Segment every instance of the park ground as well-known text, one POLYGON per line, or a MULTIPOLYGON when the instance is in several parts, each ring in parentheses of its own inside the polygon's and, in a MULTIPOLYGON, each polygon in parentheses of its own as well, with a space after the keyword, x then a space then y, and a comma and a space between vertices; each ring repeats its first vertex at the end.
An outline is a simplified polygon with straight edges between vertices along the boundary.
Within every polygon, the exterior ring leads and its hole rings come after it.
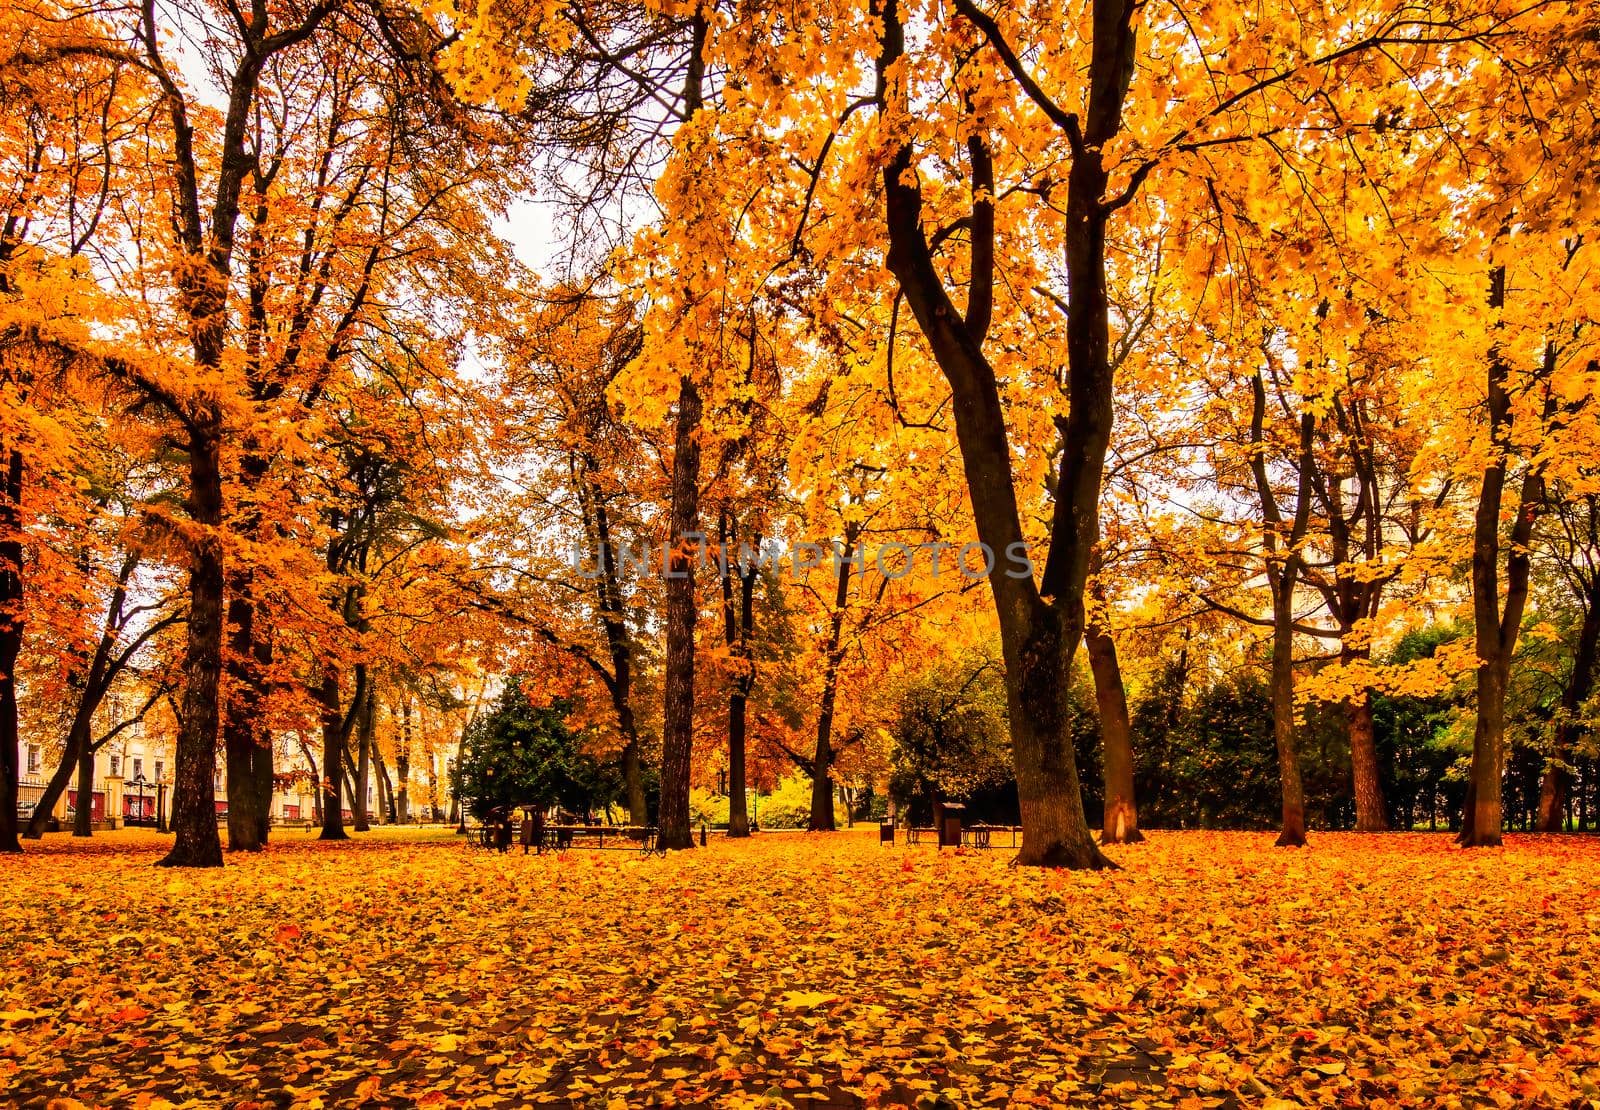
POLYGON ((657 859, 609 852, 492 856, 445 832, 375 832, 338 847, 286 832, 269 852, 208 873, 156 870, 156 835, 128 830, 81 843, 57 836, 26 856, 0 859, 0 1105, 115 1106, 807 1106, 917 1105, 1460 1106, 1593 1105, 1600 1096, 1600 988, 1592 972, 1600 944, 1600 840, 1512 836, 1504 850, 1459 851, 1444 836, 1317 834, 1306 851, 1273 850, 1270 834, 1180 832, 1114 850, 1122 871, 1091 874, 1008 869, 1008 853, 879 847, 874 834, 769 834, 657 859))

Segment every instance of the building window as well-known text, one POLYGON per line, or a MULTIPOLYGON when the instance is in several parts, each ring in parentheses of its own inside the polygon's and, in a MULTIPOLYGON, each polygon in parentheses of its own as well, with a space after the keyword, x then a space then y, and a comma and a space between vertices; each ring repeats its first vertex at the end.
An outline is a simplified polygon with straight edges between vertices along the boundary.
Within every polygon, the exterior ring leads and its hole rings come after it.
POLYGON ((132 771, 132 777, 136 779, 142 777, 142 757, 134 756, 131 761, 132 771))
POLYGON ((154 765, 155 769, 155 781, 160 782, 164 781, 164 768, 163 761, 157 760, 154 765))
POLYGON ((113 776, 121 775, 121 757, 116 754, 112 754, 109 758, 109 774, 113 776))
POLYGON ((27 745, 27 771, 30 773, 36 773, 40 770, 42 755, 40 747, 34 744, 27 745))

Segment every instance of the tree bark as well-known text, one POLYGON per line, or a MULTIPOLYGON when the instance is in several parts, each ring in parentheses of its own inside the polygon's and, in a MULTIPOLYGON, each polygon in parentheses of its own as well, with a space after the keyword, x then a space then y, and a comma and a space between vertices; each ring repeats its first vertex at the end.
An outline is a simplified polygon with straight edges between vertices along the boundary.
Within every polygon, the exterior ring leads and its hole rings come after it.
POLYGON ((92 836, 92 806, 94 787, 95 754, 91 746, 86 743, 78 746, 77 753, 77 803, 74 811, 73 836, 87 838, 92 836))
POLYGON ((377 772, 377 785, 379 804, 379 822, 391 825, 397 823, 397 816, 393 785, 380 747, 374 742, 371 748, 373 761, 377 772))
POLYGON ((1102 736, 1105 804, 1101 838, 1101 844, 1134 843, 1144 839, 1138 825, 1134 786, 1134 766, 1129 709, 1114 640, 1097 625, 1093 623, 1087 630, 1085 642, 1092 673, 1102 736))
POLYGON ((374 728, 372 691, 368 678, 366 663, 358 663, 355 668, 359 702, 355 707, 357 738, 357 767, 351 792, 352 828, 355 832, 370 832, 368 797, 371 774, 371 756, 374 728))
POLYGON ((728 836, 732 838, 746 838, 751 834, 746 782, 746 745, 747 709, 746 698, 736 691, 729 698, 728 742, 729 746, 729 825, 728 836))
POLYGON ((1291 579, 1287 584, 1273 588, 1274 625, 1270 683, 1274 738, 1280 774, 1281 794, 1281 831, 1276 843, 1279 847, 1299 847, 1306 843, 1305 807, 1303 786, 1298 760, 1298 749, 1295 729, 1292 608, 1293 584, 1291 579))
POLYGON ((344 718, 342 710, 338 669, 331 663, 325 664, 320 692, 323 740, 321 794, 321 840, 344 840, 349 838, 343 823, 343 798, 344 718))
MULTIPOLYGON (((1050 546, 1040 584, 999 566, 1026 552, 1011 464, 1011 446, 995 371, 983 352, 993 304, 994 262, 993 172, 985 136, 975 133, 967 144, 972 173, 971 260, 966 313, 958 312, 936 264, 922 222, 922 199, 909 138, 903 138, 883 169, 889 249, 886 258, 938 366, 951 387, 957 438, 979 538, 996 558, 997 569, 988 579, 999 619, 1007 668, 1006 683, 1023 831, 1019 865, 1103 867, 1110 863, 1095 844, 1084 814, 1067 713, 1067 689, 1073 653, 1084 632, 1084 597, 1090 554, 1099 538, 1098 500, 1111 429, 1112 397, 1104 232, 1109 211, 1102 201, 1107 179, 1101 151, 1120 129, 1121 104, 1131 75, 1133 6, 1112 0, 1095 0, 1087 114, 1080 136, 1072 119, 1073 155, 1067 186, 1066 257, 1070 291, 1067 330, 1067 413, 1050 546)), ((884 0, 875 98, 892 134, 910 135, 898 119, 906 113, 904 74, 905 37, 897 0, 884 0)), ((969 19, 974 6, 957 3, 969 19)))
POLYGON ((1537 826, 1541 832, 1559 832, 1565 829, 1568 800, 1571 790, 1572 777, 1566 763, 1571 757, 1574 742, 1580 733, 1577 716, 1592 691, 1596 664, 1600 659, 1600 573, 1589 578, 1583 620, 1568 682, 1563 692, 1551 756, 1542 778, 1537 826))
MULTIPOLYGON (((1464 847, 1493 847, 1502 843, 1502 782, 1504 767, 1504 715, 1510 668, 1529 591, 1531 564, 1529 547, 1545 484, 1539 463, 1529 462, 1520 486, 1505 561, 1505 598, 1500 599, 1501 515, 1512 445, 1511 434, 1513 418, 1509 385, 1510 368, 1497 345, 1490 355, 1487 379, 1487 399, 1491 454, 1485 467, 1474 522, 1474 541, 1471 570, 1476 646, 1479 663, 1476 674, 1477 706, 1471 769, 1459 841, 1464 847)), ((1502 266, 1491 275, 1490 307, 1504 307, 1506 276, 1502 266)), ((1541 375, 1547 378, 1554 370, 1556 354, 1554 344, 1546 344, 1541 375)), ((1546 427, 1556 408, 1554 393, 1546 403, 1543 422, 1546 427)))
POLYGON ((1285 521, 1268 469, 1265 430, 1267 395, 1264 373, 1258 370, 1251 380, 1252 406, 1249 430, 1249 464, 1258 499, 1262 529, 1262 553, 1272 609, 1272 640, 1269 690, 1273 714, 1273 731, 1280 776, 1281 826, 1277 847, 1300 847, 1306 843, 1304 792, 1299 765, 1294 709, 1294 598, 1301 562, 1300 547, 1309 526, 1314 470, 1315 417, 1308 411, 1300 415, 1294 514, 1285 521))
POLYGON ((729 838, 744 838, 750 835, 746 779, 747 707, 755 676, 750 640, 753 629, 753 597, 758 568, 741 566, 734 552, 738 533, 727 509, 722 512, 719 538, 722 548, 722 586, 725 639, 735 668, 729 695, 728 722, 728 754, 729 838))
MULTIPOLYGON (((201 530, 191 540, 188 619, 181 720, 176 747, 171 827, 175 837, 173 849, 159 862, 159 866, 220 867, 224 863, 215 807, 216 750, 219 721, 218 698, 222 664, 224 573, 222 547, 218 533, 223 526, 223 493, 220 469, 222 425, 221 411, 210 401, 199 403, 189 419, 189 517, 201 530)), ((215 359, 197 358, 201 366, 220 363, 220 346, 215 359)))
POLYGON ((1389 829, 1382 789, 1376 750, 1371 690, 1364 688, 1344 704, 1351 756, 1356 815, 1356 832, 1383 832, 1389 829))
POLYGON ((24 636, 24 577, 20 504, 24 470, 22 454, 16 450, 5 450, 6 466, 3 485, 0 489, 0 853, 22 852, 17 822, 20 734, 16 668, 24 636))
POLYGON ((412 714, 410 698, 408 694, 402 701, 402 722, 400 747, 396 759, 397 794, 396 799, 396 820, 402 824, 410 823, 409 783, 410 779, 410 756, 412 744, 412 714))
POLYGON ((232 575, 227 617, 232 628, 228 661, 229 691, 223 724, 226 777, 228 846, 231 851, 260 851, 265 845, 264 828, 266 814, 260 813, 261 801, 258 778, 257 751, 266 739, 263 717, 265 709, 261 677, 257 668, 270 661, 269 650, 255 633, 255 605, 252 598, 253 574, 247 569, 236 569, 232 575))
POLYGON ((1098 548, 1092 558, 1090 592, 1100 616, 1086 628, 1085 644, 1093 679, 1102 739, 1104 800, 1101 844, 1141 842, 1144 838, 1138 826, 1130 713, 1115 643, 1105 626, 1106 594, 1097 577, 1102 569, 1098 548))
MULTIPOLYGON (((691 371, 681 375, 675 423, 668 534, 662 759, 660 772, 659 845, 662 850, 691 848, 694 844, 689 808, 695 677, 695 632, 698 612, 695 587, 695 563, 698 553, 688 549, 690 537, 698 533, 702 400, 691 371)), ((683 100, 685 120, 691 118, 703 105, 704 54, 709 27, 703 6, 697 5, 692 21, 692 40, 683 100)))
POLYGON ((648 805, 644 790, 639 735, 632 699, 633 644, 625 616, 622 588, 606 502, 596 476, 599 470, 599 463, 590 453, 581 457, 581 501, 593 538, 598 566, 597 597, 601 623, 611 664, 608 688, 622 741, 621 763, 630 821, 635 826, 648 825, 648 805))
POLYGON ((833 785, 831 773, 836 754, 832 744, 832 731, 836 705, 838 676, 844 657, 843 633, 850 586, 859 533, 858 526, 848 524, 843 545, 836 553, 836 587, 825 650, 823 684, 819 707, 814 753, 809 763, 812 780, 811 806, 808 821, 808 831, 835 831, 833 785))

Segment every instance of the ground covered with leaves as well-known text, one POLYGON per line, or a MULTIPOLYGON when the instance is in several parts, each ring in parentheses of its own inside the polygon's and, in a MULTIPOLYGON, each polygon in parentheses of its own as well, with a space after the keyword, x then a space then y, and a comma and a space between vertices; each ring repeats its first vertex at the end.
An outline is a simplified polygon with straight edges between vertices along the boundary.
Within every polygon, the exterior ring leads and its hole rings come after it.
POLYGON ((1600 1095, 1600 988, 1591 972, 1600 936, 1600 841, 1514 837, 1504 850, 1461 853, 1442 836, 1317 835, 1309 851, 1273 850, 1270 835, 1171 832, 1114 852, 1124 869, 1103 875, 1009 870, 1008 853, 879 847, 872 836, 771 834, 660 859, 588 851, 547 857, 480 853, 445 833, 380 834, 332 848, 286 833, 271 851, 211 873, 155 870, 160 844, 151 834, 125 832, 0 860, 0 1105, 269 1106, 1007 1105, 1592 1105, 1600 1095))

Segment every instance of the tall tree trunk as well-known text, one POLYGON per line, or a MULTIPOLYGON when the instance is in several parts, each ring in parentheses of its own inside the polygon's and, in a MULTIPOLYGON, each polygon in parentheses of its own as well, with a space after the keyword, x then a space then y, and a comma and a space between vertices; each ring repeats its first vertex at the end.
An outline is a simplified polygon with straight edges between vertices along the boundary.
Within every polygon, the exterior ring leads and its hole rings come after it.
POLYGON ((1134 788, 1134 772, 1130 716, 1114 640, 1095 622, 1087 630, 1085 642, 1094 682, 1103 748, 1105 804, 1101 838, 1102 844, 1132 843, 1144 840, 1138 825, 1134 788))
POLYGON ((352 811, 352 829, 356 832, 370 831, 368 804, 374 720, 373 715, 372 693, 368 679, 366 664, 358 663, 355 668, 359 702, 356 707, 357 751, 357 763, 351 795, 352 811))
MULTIPOLYGON (((659 848, 684 850, 694 845, 689 806, 693 735, 696 618, 695 563, 699 553, 688 549, 690 537, 698 533, 702 400, 691 371, 681 376, 676 415, 667 543, 670 553, 667 561, 662 759, 660 771, 659 848)), ((689 119, 703 106, 704 54, 709 27, 704 6, 696 5, 692 21, 692 41, 683 101, 684 118, 689 119)))
POLYGON ((732 838, 744 838, 751 835, 746 782, 746 719, 747 699, 736 690, 729 698, 728 742, 729 748, 729 825, 728 836, 732 838))
POLYGON ((1005 683, 1014 749, 1013 755, 1024 841, 1018 861, 1024 865, 1093 868, 1108 864, 1096 848, 1082 806, 1081 788, 1071 745, 1069 681, 1072 653, 1060 612, 1054 606, 1035 606, 1030 619, 1022 629, 1002 627, 1002 644, 1006 664, 1005 683))
POLYGON ((835 832, 834 790, 831 774, 831 767, 835 757, 828 735, 822 732, 820 726, 813 759, 808 765, 811 771, 812 785, 808 826, 808 831, 835 832))
MULTIPOLYGON (((215 807, 216 752, 219 721, 218 695, 222 666, 224 580, 223 551, 218 533, 224 524, 221 455, 222 417, 214 402, 199 402, 189 417, 189 517, 199 528, 191 540, 188 622, 181 718, 176 747, 171 827, 175 837, 173 849, 160 861, 159 866, 220 867, 224 863, 215 807)), ((216 366, 220 361, 220 346, 214 359, 198 358, 200 365, 216 366)))
POLYGON ((372 756, 377 772, 377 783, 379 802, 379 822, 392 825, 397 823, 397 816, 393 785, 380 747, 375 742, 372 746, 372 756))
POLYGON ((92 834, 92 804, 93 800, 95 759, 91 745, 83 744, 78 747, 77 776, 77 801, 74 812, 73 837, 89 838, 92 834))
POLYGON ((600 464, 592 454, 583 453, 574 460, 579 473, 580 503, 599 569, 596 581, 598 609, 611 663, 608 688, 623 745, 620 758, 630 823, 637 826, 648 825, 648 808, 644 790, 639 734, 632 699, 633 645, 625 614, 624 599, 606 499, 599 481, 600 464))
POLYGON ((1274 737, 1280 774, 1281 794, 1281 831, 1276 843, 1279 847, 1297 847, 1306 844, 1305 802, 1298 757, 1294 704, 1293 641, 1293 580, 1289 579, 1284 585, 1273 588, 1273 612, 1274 618, 1270 686, 1274 737))
POLYGON ((1315 417, 1308 411, 1300 415, 1295 499, 1293 517, 1285 521, 1268 469, 1268 450, 1265 429, 1267 398, 1265 375, 1259 369, 1251 380, 1252 409, 1249 428, 1250 468, 1260 510, 1262 530, 1262 552, 1272 608, 1272 635, 1270 686, 1274 737, 1280 776, 1281 826, 1277 847, 1300 847, 1306 843, 1304 791, 1300 772, 1294 712, 1294 599, 1301 563, 1299 549, 1309 526, 1314 474, 1315 417))
POLYGON ((1344 703, 1351 758, 1356 815, 1356 832, 1383 832, 1389 829, 1377 758, 1371 689, 1363 688, 1344 703))
POLYGON ((811 807, 808 822, 809 831, 835 831, 833 785, 831 773, 836 754, 831 742, 836 703, 838 678, 844 655, 843 632, 848 602, 849 588, 857 550, 859 526, 847 525, 843 548, 836 552, 836 587, 825 650, 824 672, 813 757, 809 762, 812 779, 811 807))
MULTIPOLYGON (((1471 574, 1478 667, 1476 672, 1477 708, 1471 768, 1459 842, 1465 847, 1493 847, 1502 843, 1502 782, 1504 767, 1504 715, 1510 668, 1528 595, 1531 564, 1529 547, 1545 485, 1538 461, 1528 462, 1518 495, 1506 557, 1504 602, 1500 594, 1501 518, 1509 461, 1513 453, 1510 369, 1497 345, 1490 355, 1487 382, 1487 400, 1491 453, 1485 466, 1475 518, 1471 574)), ((1503 266, 1492 273, 1490 306, 1497 309, 1504 307, 1506 278, 1503 266)), ((1545 345, 1542 376, 1547 377, 1554 371, 1556 354, 1554 344, 1545 345)), ((1545 428, 1557 405, 1553 391, 1543 413, 1545 428)))
POLYGON ((427 768, 429 819, 436 822, 440 819, 442 811, 438 803, 438 781, 435 752, 428 751, 427 768))
POLYGON ((344 716, 341 703, 339 673, 335 665, 329 663, 324 666, 320 694, 323 740, 321 794, 321 840, 348 840, 343 821, 344 716))
POLYGON ((251 593, 254 575, 246 568, 237 568, 230 577, 228 619, 231 629, 227 667, 230 688, 223 719, 228 841, 229 850, 260 851, 264 846, 257 774, 257 750, 263 741, 265 708, 260 675, 257 668, 258 645, 255 630, 255 608, 251 593))
MULTIPOLYGON (((1109 357, 1109 321, 1105 271, 1106 183, 1102 150, 1117 134, 1133 58, 1132 4, 1098 0, 1093 5, 1093 44, 1085 114, 1071 121, 1073 155, 1066 189, 1066 264, 1070 293, 1067 316, 1067 412, 1048 552, 1040 583, 1008 566, 988 576, 1001 629, 1023 839, 1017 862, 1025 866, 1107 867, 1084 814, 1066 703, 1072 656, 1084 631, 1084 596, 1091 552, 1099 539, 1099 499, 1111 429, 1113 378, 1109 357)), ((911 144, 904 70, 905 37, 897 0, 881 5, 881 47, 876 67, 876 101, 890 133, 902 136, 882 170, 889 246, 886 259, 951 390, 957 438, 979 538, 999 560, 1015 563, 1027 551, 1016 493, 1008 430, 997 377, 983 350, 992 316, 995 265, 994 174, 986 136, 975 132, 968 140, 971 186, 969 277, 965 313, 956 310, 922 226, 922 198, 911 144)), ((993 22, 967 0, 957 0, 959 10, 987 33, 993 22)))
POLYGON ((24 635, 24 590, 22 537, 20 507, 23 478, 23 458, 18 450, 4 450, 6 469, 0 493, 0 853, 21 852, 17 823, 20 735, 16 669, 24 635))
POLYGON ((719 540, 722 546, 722 584, 725 638, 735 670, 730 687, 728 709, 728 754, 729 838, 744 838, 750 835, 746 777, 747 713, 748 699, 755 680, 754 661, 751 656, 751 636, 753 629, 753 597, 758 568, 741 566, 735 553, 736 527, 730 515, 725 508, 721 517, 719 540))
POLYGON ((406 696, 402 702, 402 722, 400 746, 396 759, 397 796, 396 801, 396 820, 402 824, 410 823, 409 787, 411 768, 410 764, 412 741, 412 714, 410 698, 406 696))
POLYGON ((264 846, 268 843, 272 821, 272 801, 275 790, 274 750, 270 730, 263 728, 262 742, 256 746, 253 755, 252 777, 255 794, 255 811, 257 823, 257 844, 264 846))
POLYGON ((666 638, 660 808, 660 846, 668 850, 693 847, 689 807, 695 673, 694 639, 698 609, 695 594, 695 562, 699 553, 688 549, 688 537, 697 531, 700 446, 697 440, 702 409, 697 385, 686 375, 681 381, 676 425, 669 533, 670 552, 666 588, 666 638))
POLYGON ((1577 717, 1592 690, 1596 665, 1600 658, 1600 574, 1590 578, 1585 611, 1569 679, 1560 703, 1560 717, 1556 729, 1551 757, 1542 776, 1537 829, 1546 832, 1559 832, 1565 828, 1568 801, 1571 790, 1571 774, 1566 764, 1571 757, 1573 744, 1580 732, 1577 717))

